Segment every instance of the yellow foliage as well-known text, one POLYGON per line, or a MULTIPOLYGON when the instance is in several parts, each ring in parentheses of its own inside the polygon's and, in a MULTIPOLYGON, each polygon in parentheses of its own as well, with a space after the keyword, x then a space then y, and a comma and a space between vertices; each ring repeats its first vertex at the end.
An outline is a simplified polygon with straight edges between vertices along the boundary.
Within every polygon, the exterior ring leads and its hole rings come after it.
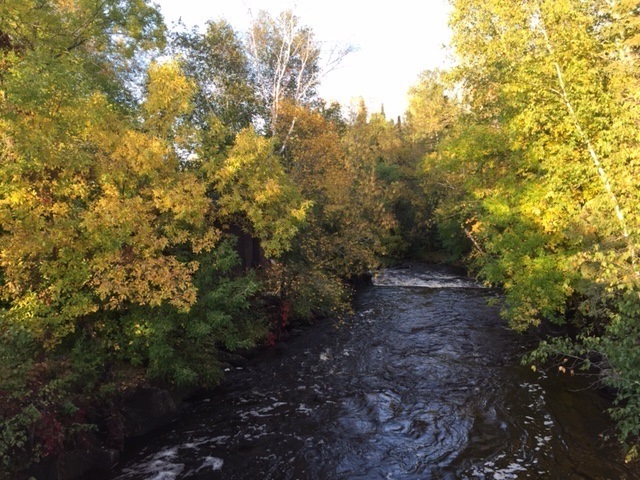
POLYGON ((133 304, 157 306, 165 302, 185 311, 197 300, 192 278, 199 265, 195 262, 186 263, 167 253, 168 248, 186 246, 197 252, 211 250, 220 236, 208 224, 210 202, 206 195, 206 185, 193 173, 181 171, 174 141, 178 117, 188 112, 192 87, 172 61, 150 68, 147 97, 143 109, 146 116, 144 130, 110 106, 104 95, 94 92, 82 97, 60 88, 38 108, 6 102, 4 106, 15 113, 2 121, 2 135, 5 140, 0 158, 0 216, 4 230, 0 238, 0 263, 5 277, 0 293, 10 306, 5 319, 23 324, 34 337, 45 339, 50 348, 74 330, 77 320, 104 309, 118 309, 133 304))
POLYGON ((312 202, 303 200, 298 189, 284 170, 280 158, 273 151, 272 142, 260 136, 251 128, 238 133, 234 146, 214 174, 215 185, 220 196, 218 204, 218 213, 232 223, 235 215, 245 216, 250 222, 253 235, 262 240, 262 246, 267 256, 278 257, 290 249, 291 241, 304 221, 312 202))
POLYGON ((173 60, 162 63, 153 62, 148 73, 147 94, 142 107, 145 117, 147 127, 162 135, 167 135, 171 133, 176 119, 190 111, 192 107, 192 99, 195 89, 193 83, 184 76, 178 61, 173 60))

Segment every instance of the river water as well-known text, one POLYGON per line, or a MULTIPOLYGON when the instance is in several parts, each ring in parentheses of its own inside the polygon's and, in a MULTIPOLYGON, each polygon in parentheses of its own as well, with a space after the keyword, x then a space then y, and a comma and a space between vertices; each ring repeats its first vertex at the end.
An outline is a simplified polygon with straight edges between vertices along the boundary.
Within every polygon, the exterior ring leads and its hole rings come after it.
POLYGON ((172 426, 144 440, 112 474, 111 479, 301 479, 637 479, 637 472, 624 464, 615 442, 603 440, 613 427, 603 410, 609 406, 605 397, 584 388, 588 382, 553 371, 534 371, 519 364, 520 356, 532 346, 532 339, 511 333, 488 300, 499 300, 495 292, 442 268, 414 266, 383 271, 357 298, 355 315, 340 326, 321 321, 279 347, 262 353, 243 368, 231 368, 224 383, 207 397, 197 400, 172 426))

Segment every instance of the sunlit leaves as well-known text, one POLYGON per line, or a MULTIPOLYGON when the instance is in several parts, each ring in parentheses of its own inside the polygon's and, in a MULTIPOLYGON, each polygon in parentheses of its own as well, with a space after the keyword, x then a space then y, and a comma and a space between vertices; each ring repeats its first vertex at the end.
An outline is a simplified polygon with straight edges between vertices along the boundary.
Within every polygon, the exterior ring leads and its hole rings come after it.
POLYGON ((266 255, 276 257, 280 256, 290 248, 291 242, 304 221, 311 202, 303 200, 299 191, 284 171, 280 157, 273 152, 273 145, 271 141, 257 135, 252 128, 243 131, 237 136, 235 144, 220 166, 214 165, 215 170, 214 175, 217 190, 220 196, 219 202, 220 214, 231 219, 235 215, 242 215, 247 218, 252 234, 261 239, 266 255))
POLYGON ((174 61, 162 63, 152 63, 148 73, 148 78, 146 96, 142 108, 145 118, 145 128, 161 136, 169 137, 176 133, 171 130, 176 127, 176 121, 192 110, 191 98, 194 92, 194 86, 181 72, 179 64, 174 61))
MULTIPOLYGON (((546 320, 571 321, 584 331, 578 342, 554 342, 555 352, 569 351, 582 356, 599 355, 604 381, 617 388, 622 406, 614 411, 623 438, 638 438, 637 406, 640 390, 637 386, 637 320, 640 309, 636 253, 640 223, 636 214, 640 200, 637 189, 638 113, 636 100, 638 68, 634 47, 636 14, 630 14, 630 4, 623 2, 577 1, 483 2, 456 0, 452 22, 459 61, 456 80, 468 108, 466 123, 452 139, 441 146, 440 158, 448 160, 449 178, 455 178, 473 208, 465 214, 481 227, 472 232, 480 247, 475 254, 476 264, 485 278, 506 288, 506 315, 519 330, 546 320), (502 140, 502 147, 478 151, 472 132, 492 128, 502 140)), ((549 354, 548 344, 541 344, 541 355, 549 354)))
POLYGON ((26 57, 4 82, 9 96, 3 107, 7 113, 3 131, 6 140, 2 155, 0 211, 4 230, 0 240, 4 277, 3 294, 10 307, 5 318, 17 320, 28 304, 33 335, 47 337, 54 344, 75 329, 75 321, 102 308, 120 308, 129 303, 158 305, 165 301, 185 310, 195 301, 195 289, 190 281, 198 263, 186 263, 164 252, 173 247, 191 243, 196 250, 212 248, 215 235, 203 224, 210 207, 205 188, 193 173, 181 172, 174 143, 177 120, 188 110, 192 90, 175 64, 154 65, 149 73, 148 94, 143 106, 146 117, 143 130, 115 109, 99 91, 89 92, 89 81, 80 65, 70 61, 58 62, 55 77, 49 75, 37 76, 27 86, 19 72, 30 74, 33 63, 26 57), (75 77, 85 78, 84 88, 69 81, 75 77))

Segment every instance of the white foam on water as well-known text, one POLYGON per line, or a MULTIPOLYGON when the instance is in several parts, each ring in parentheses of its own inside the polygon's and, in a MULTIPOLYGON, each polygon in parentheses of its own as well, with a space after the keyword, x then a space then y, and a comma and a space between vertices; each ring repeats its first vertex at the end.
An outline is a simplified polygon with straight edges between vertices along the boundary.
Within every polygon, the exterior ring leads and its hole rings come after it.
POLYGON ((382 270, 374 274, 372 278, 372 282, 374 286, 383 287, 415 287, 436 289, 451 288, 484 288, 482 285, 472 280, 449 274, 445 274, 437 272, 416 272, 409 270, 398 270, 390 269, 388 270, 382 270))
POLYGON ((540 470, 538 458, 548 449, 553 437, 554 422, 550 414, 546 413, 546 401, 544 388, 540 384, 524 382, 518 385, 527 392, 531 400, 525 404, 530 411, 521 415, 521 420, 531 434, 529 438, 534 441, 527 441, 517 453, 502 452, 497 456, 478 465, 474 465, 469 473, 472 478, 487 480, 508 480, 522 478, 522 472, 532 472, 538 475, 543 475, 549 473, 540 470))
POLYGON ((311 414, 314 410, 303 403, 304 404, 300 404, 295 412, 307 415, 311 414))
MULTIPOLYGON (((488 479, 499 480, 510 480, 518 478, 518 472, 525 472, 528 470, 518 463, 512 463, 503 468, 493 468, 496 464, 493 462, 487 462, 481 467, 474 467, 471 473, 472 477, 488 480, 488 479)), ((523 462, 523 459, 517 459, 516 462, 523 462)))
POLYGON ((493 480, 518 479, 517 471, 518 472, 526 471, 526 468, 517 463, 512 463, 506 467, 494 472, 493 480))
MULTIPOLYGON (((185 465, 179 462, 180 455, 179 450, 199 450, 204 446, 224 444, 231 438, 227 435, 211 437, 198 437, 181 445, 160 451, 149 455, 134 467, 127 468, 123 470, 123 474, 117 478, 122 480, 134 478, 148 480, 174 480, 184 472, 185 465)), ((223 460, 219 458, 210 456, 205 456, 203 464, 195 471, 199 471, 208 468, 215 470, 220 470, 223 464, 223 460)))
POLYGON ((204 469, 218 470, 222 469, 224 462, 223 460, 217 457, 207 456, 204 460, 203 464, 198 468, 198 472, 204 469))
POLYGON ((201 446, 206 445, 212 444, 219 445, 224 444, 228 441, 230 437, 226 435, 221 436, 213 437, 203 437, 197 438, 187 443, 183 444, 180 448, 189 449, 193 449, 198 450, 201 446))
POLYGON ((178 446, 158 452, 152 455, 146 459, 140 464, 135 467, 129 468, 123 470, 123 475, 119 476, 118 479, 132 478, 143 478, 146 480, 173 480, 177 478, 180 473, 184 470, 185 465, 177 462, 178 456, 178 446))
POLYGON ((250 425, 246 427, 246 430, 241 435, 245 440, 252 441, 262 438, 266 436, 270 435, 270 433, 267 429, 265 425, 250 425))
POLYGON ((247 421, 251 417, 257 418, 261 418, 270 417, 275 415, 279 415, 279 413, 273 413, 273 411, 279 407, 287 405, 287 402, 277 402, 277 401, 271 405, 266 406, 258 409, 254 409, 239 413, 239 416, 243 421, 247 421))

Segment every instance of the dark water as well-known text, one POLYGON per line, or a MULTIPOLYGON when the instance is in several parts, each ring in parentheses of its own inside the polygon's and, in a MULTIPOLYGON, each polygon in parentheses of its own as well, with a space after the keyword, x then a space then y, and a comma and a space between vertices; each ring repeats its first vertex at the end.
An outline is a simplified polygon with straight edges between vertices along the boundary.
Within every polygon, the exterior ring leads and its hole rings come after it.
POLYGON ((111 478, 126 479, 549 479, 634 479, 639 477, 622 462, 616 445, 601 438, 612 426, 603 411, 609 404, 595 392, 582 389, 584 382, 554 373, 535 373, 518 363, 531 342, 508 331, 495 308, 486 304, 496 293, 442 270, 415 268, 387 271, 357 298, 357 315, 336 329, 326 322, 309 328, 281 349, 269 351, 246 368, 230 370, 227 381, 214 393, 198 402, 166 431, 145 440, 147 445, 133 454, 111 478))

